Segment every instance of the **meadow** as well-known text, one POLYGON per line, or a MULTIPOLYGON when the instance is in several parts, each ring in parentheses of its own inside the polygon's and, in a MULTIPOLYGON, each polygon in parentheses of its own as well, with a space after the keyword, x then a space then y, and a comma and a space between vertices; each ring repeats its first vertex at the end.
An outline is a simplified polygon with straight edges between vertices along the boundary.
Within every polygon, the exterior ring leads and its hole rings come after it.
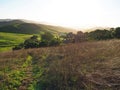
POLYGON ((120 90, 120 40, 106 40, 104 41, 95 41, 78 43, 74 44, 70 44, 54 47, 50 47, 31 49, 24 50, 24 49, 16 51, 12 51, 1 53, 0 54, 0 90, 120 90))
POLYGON ((23 41, 30 37, 33 35, 27 34, 22 34, 10 33, 6 33, 0 32, 0 52, 12 50, 10 49, 16 45, 21 44, 19 43, 25 42, 23 41))

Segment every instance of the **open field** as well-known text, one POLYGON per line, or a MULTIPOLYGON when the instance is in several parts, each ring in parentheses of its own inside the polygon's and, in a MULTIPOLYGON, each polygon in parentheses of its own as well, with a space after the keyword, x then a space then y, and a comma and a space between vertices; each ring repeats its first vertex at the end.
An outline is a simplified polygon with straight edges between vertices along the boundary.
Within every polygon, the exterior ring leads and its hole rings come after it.
POLYGON ((77 44, 70 44, 62 46, 54 47, 43 48, 14 51, 10 52, 0 53, 0 90, 120 90, 120 40, 111 40, 107 41, 89 42, 85 42, 77 44))
POLYGON ((33 35, 23 34, 9 33, 4 33, 0 32, 0 52, 3 51, 11 50, 11 46, 12 47, 19 44, 20 43, 24 42, 23 41, 33 35))

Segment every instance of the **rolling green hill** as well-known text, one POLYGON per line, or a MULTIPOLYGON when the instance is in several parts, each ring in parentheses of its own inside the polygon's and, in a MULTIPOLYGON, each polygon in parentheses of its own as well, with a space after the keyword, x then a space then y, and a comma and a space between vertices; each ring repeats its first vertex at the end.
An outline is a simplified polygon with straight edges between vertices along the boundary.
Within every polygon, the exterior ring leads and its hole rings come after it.
POLYGON ((18 24, 24 23, 25 22, 21 20, 17 20, 5 19, 0 19, 0 27, 9 25, 18 24))
POLYGON ((28 38, 34 34, 41 34, 47 32, 49 32, 53 34, 61 34, 69 32, 75 32, 74 29, 71 29, 58 26, 54 26, 42 24, 35 23, 25 20, 20 20, 4 19, 0 19, 0 52, 2 51, 6 51, 11 49, 13 46, 17 45, 22 42, 27 38, 28 38))
POLYGON ((10 20, 8 21, 0 21, 0 32, 14 33, 29 34, 38 34, 46 32, 50 32, 54 34, 60 34, 68 32, 75 32, 75 30, 74 29, 66 28, 58 26, 44 25, 46 24, 31 23, 30 21, 30 23, 22 21, 23 20, 10 20))

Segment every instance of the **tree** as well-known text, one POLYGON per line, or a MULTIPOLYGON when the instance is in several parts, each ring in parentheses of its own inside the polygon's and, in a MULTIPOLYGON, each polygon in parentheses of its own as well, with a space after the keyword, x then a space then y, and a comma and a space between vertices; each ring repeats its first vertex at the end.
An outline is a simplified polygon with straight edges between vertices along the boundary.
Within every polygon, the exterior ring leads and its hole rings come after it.
POLYGON ((37 36, 33 35, 35 36, 32 36, 31 38, 24 41, 24 48, 27 48, 25 49, 30 48, 38 48, 39 46, 39 42, 40 42, 37 38, 39 37, 37 36))
POLYGON ((115 36, 116 38, 120 38, 120 27, 117 27, 115 30, 115 36))
POLYGON ((61 44, 62 42, 60 38, 55 38, 51 40, 50 45, 51 46, 57 46, 61 44))
POLYGON ((41 35, 41 42, 39 44, 40 47, 44 47, 49 46, 51 41, 54 39, 54 35, 48 32, 47 32, 41 35))
POLYGON ((110 28, 111 37, 114 38, 115 38, 115 28, 110 28))
POLYGON ((102 40, 111 39, 112 38, 111 31, 107 30, 103 29, 105 30, 96 29, 98 30, 93 31, 88 34, 88 37, 95 40, 102 40))
POLYGON ((19 50, 23 48, 24 48, 24 44, 22 43, 12 48, 12 50, 19 50))
POLYGON ((42 35, 41 36, 42 41, 51 41, 54 37, 51 33, 47 32, 42 35))
POLYGON ((35 48, 39 47, 39 41, 30 39, 27 39, 26 41, 25 39, 24 46, 26 49, 29 48, 35 48))
POLYGON ((66 34, 65 41, 63 42, 67 43, 71 43, 75 42, 75 33, 74 35, 71 31, 70 33, 66 34))
POLYGON ((42 40, 39 44, 39 47, 45 47, 49 46, 49 45, 48 41, 43 40, 43 42, 42 40))
POLYGON ((82 31, 78 31, 76 35, 75 36, 75 43, 77 43, 82 42, 86 40, 86 36, 85 35, 82 31))

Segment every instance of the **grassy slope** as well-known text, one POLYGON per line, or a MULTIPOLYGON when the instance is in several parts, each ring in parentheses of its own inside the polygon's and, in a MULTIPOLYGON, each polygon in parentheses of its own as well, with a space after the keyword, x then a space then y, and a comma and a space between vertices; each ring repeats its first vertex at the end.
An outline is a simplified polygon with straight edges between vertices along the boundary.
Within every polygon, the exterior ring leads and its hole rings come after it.
POLYGON ((29 88, 28 90, 120 90, 120 47, 119 49, 120 44, 120 40, 111 40, 109 41, 88 42, 78 44, 74 44, 56 47, 43 48, 37 49, 32 49, 16 51, 3 53, 0 54, 0 86, 1 90, 7 90, 7 88, 10 90, 16 89, 21 90, 27 90, 27 88, 29 88))
POLYGON ((31 23, 27 23, 20 20, 12 20, 14 21, 4 22, 0 22, 0 32, 15 33, 30 34, 36 34, 46 32, 50 32, 55 34, 55 33, 59 34, 69 32, 75 32, 75 30, 73 29, 63 27, 57 26, 47 25, 43 24, 31 23))
POLYGON ((13 46, 18 44, 24 41, 27 38, 31 36, 27 34, 39 34, 47 32, 49 32, 53 34, 62 34, 66 32, 76 32, 72 29, 67 28, 56 26, 46 25, 42 24, 28 23, 23 22, 25 21, 17 20, 14 20, 10 21, 4 21, 0 22, 0 52, 2 51, 6 51, 11 49, 12 46, 13 48, 13 46))
POLYGON ((32 35, 22 34, 8 33, 4 33, 0 32, 0 52, 3 51, 10 50, 11 48, 12 47, 16 45, 17 45, 22 42, 26 39, 30 37, 32 35))

